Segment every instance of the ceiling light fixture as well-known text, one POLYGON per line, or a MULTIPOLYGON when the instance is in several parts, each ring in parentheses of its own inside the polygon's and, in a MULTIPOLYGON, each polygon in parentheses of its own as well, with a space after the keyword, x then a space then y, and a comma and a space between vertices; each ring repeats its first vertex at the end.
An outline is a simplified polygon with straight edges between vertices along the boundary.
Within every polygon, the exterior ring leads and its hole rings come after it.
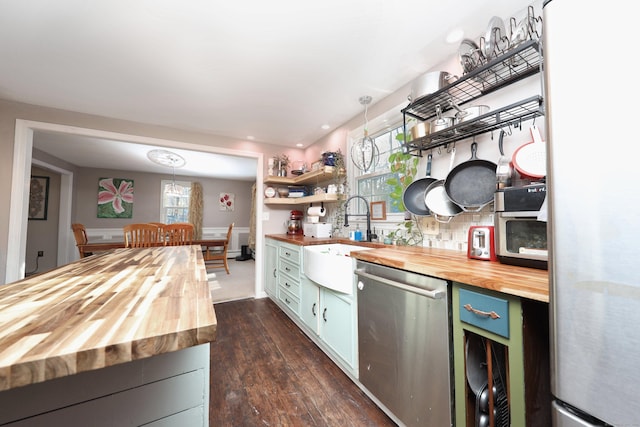
POLYGON ((372 96, 363 96, 359 98, 359 102, 364 106, 364 113, 365 121, 363 138, 357 142, 353 144, 351 151, 351 158, 354 165, 364 172, 366 172, 373 166, 377 164, 379 157, 379 151, 374 141, 368 134, 368 119, 367 115, 368 107, 372 100, 372 96))
POLYGON ((185 159, 181 156, 173 152, 162 149, 155 149, 148 152, 147 156, 153 163, 172 168, 172 181, 165 189, 164 194, 171 196, 178 196, 183 194, 183 187, 175 183, 175 168, 184 166, 186 163, 185 159))
POLYGON ((185 159, 181 156, 173 152, 167 150, 161 149, 150 150, 147 154, 147 156, 152 162, 163 166, 174 167, 183 167, 186 163, 185 159))

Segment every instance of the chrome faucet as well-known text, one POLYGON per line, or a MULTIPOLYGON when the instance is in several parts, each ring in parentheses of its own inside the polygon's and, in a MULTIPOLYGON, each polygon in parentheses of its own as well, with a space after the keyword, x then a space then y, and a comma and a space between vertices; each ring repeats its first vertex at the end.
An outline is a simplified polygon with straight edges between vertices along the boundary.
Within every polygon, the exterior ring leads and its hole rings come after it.
POLYGON ((344 227, 349 227, 349 223, 348 218, 350 216, 366 216, 366 241, 371 242, 373 237, 374 238, 378 236, 373 235, 371 231, 370 214, 369 205, 367 199, 359 195, 355 195, 348 198, 345 202, 345 208, 344 227), (358 198, 364 200, 367 213, 365 214, 348 214, 348 207, 349 201, 355 198, 358 198))

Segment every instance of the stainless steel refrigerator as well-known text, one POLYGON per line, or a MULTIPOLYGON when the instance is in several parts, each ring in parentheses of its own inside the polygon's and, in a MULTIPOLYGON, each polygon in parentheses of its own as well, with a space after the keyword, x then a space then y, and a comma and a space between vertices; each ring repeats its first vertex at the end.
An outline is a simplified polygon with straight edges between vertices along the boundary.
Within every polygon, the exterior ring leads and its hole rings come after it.
POLYGON ((550 0, 543 6, 544 34, 543 38, 547 152, 548 158, 548 201, 550 241, 550 285, 552 393, 554 397, 552 418, 555 426, 640 426, 640 160, 639 71, 636 65, 640 57, 637 40, 640 33, 640 21, 636 6, 626 1, 586 2, 579 0, 550 0))

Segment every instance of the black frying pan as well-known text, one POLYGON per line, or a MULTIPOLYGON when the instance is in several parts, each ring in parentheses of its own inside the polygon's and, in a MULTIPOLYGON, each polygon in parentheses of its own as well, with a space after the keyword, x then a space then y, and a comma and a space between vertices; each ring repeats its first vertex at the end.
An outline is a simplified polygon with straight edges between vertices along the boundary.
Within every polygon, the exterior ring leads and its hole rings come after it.
POLYGON ((411 213, 418 216, 427 216, 431 214, 425 203, 425 189, 433 182, 437 180, 430 177, 431 173, 432 154, 428 154, 427 160, 426 177, 414 181, 403 191, 403 203, 406 209, 411 213))
POLYGON ((483 207, 494 199, 494 194, 496 190, 496 173, 497 165, 489 161, 476 158, 477 147, 477 143, 473 142, 471 145, 472 154, 471 159, 458 165, 451 170, 447 176, 444 185, 447 196, 465 211, 471 211, 475 212, 480 211, 483 207))

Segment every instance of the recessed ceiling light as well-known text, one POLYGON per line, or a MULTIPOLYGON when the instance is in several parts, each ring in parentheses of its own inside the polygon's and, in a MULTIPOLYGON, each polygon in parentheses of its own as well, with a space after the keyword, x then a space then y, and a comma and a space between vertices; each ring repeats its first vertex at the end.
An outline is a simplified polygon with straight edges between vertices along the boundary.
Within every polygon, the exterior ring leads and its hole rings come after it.
POLYGON ((320 127, 324 130, 326 130, 330 128, 330 125, 326 124, 324 124, 320 127))
POLYGON ((296 146, 298 147, 302 147, 305 146, 301 143, 297 143, 296 146))
POLYGON ((247 138, 249 140, 255 140, 255 137, 251 135, 248 135, 247 138))
POLYGON ((147 157, 153 162, 160 165, 165 166, 177 168, 184 166, 186 163, 185 159, 181 156, 173 152, 167 150, 161 149, 150 150, 147 154, 147 157))
POLYGON ((456 43, 462 40, 464 36, 464 32, 461 28, 456 28, 449 32, 446 37, 446 42, 451 44, 456 43))

